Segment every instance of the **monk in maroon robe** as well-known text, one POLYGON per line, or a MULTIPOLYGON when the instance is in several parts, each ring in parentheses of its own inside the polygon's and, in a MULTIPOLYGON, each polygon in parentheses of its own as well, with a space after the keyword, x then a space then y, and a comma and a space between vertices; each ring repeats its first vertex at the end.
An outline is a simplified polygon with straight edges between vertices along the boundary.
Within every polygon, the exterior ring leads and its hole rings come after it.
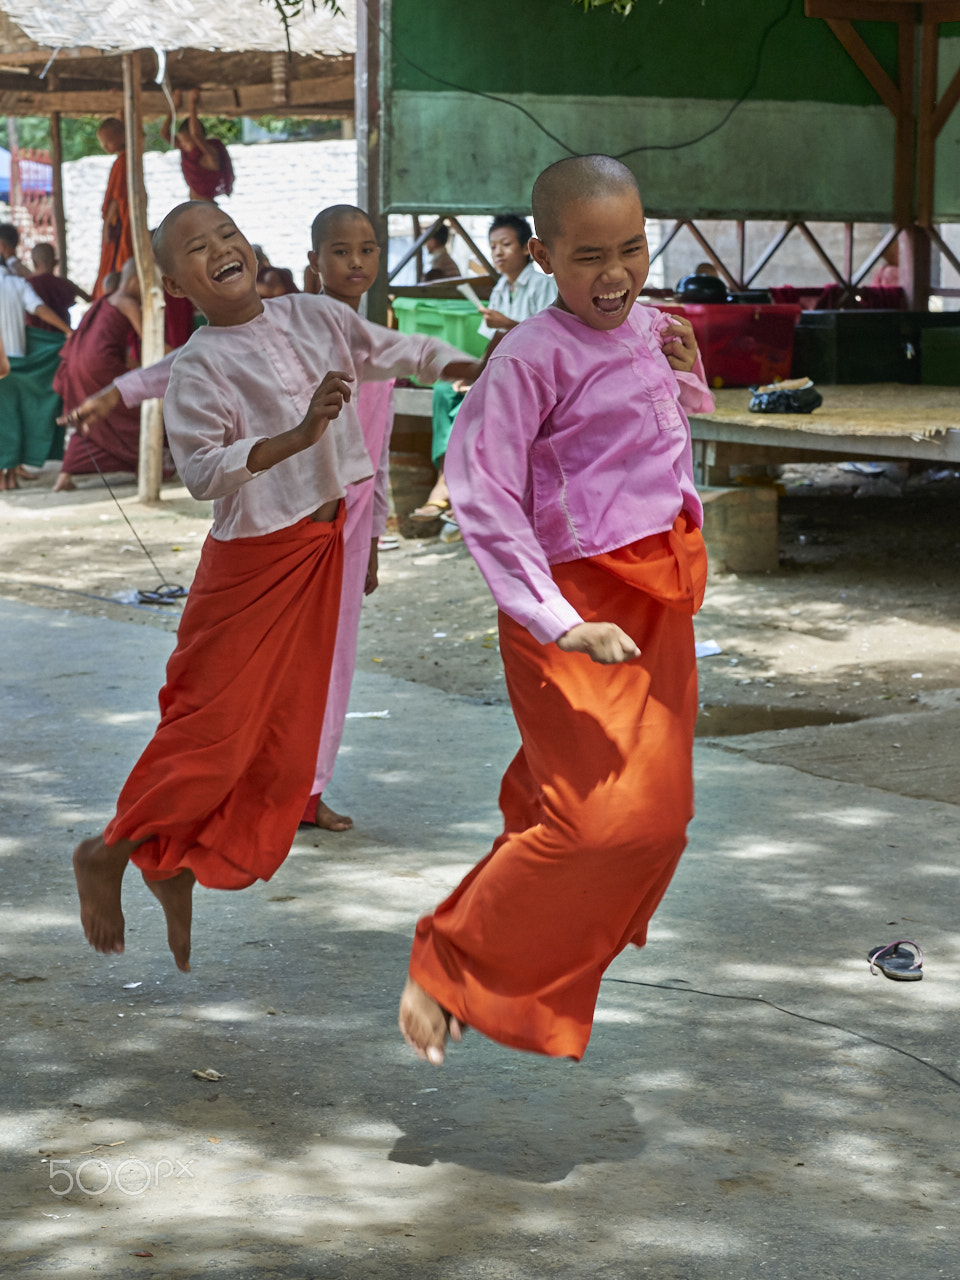
MULTIPOLYGON (((140 289, 134 262, 131 258, 122 269, 120 286, 112 293, 95 301, 62 348, 60 366, 54 379, 54 388, 64 401, 64 410, 67 415, 85 400, 108 386, 128 369, 127 350, 131 334, 141 334, 140 289)), ((73 489, 73 475, 101 472, 137 472, 139 456, 140 409, 127 409, 121 401, 106 417, 77 431, 68 442, 55 491, 73 489)))
POLYGON ((100 267, 93 293, 94 298, 102 297, 104 278, 112 272, 120 270, 133 253, 132 228, 127 186, 126 137, 123 122, 113 117, 103 120, 96 137, 105 151, 117 157, 110 171, 102 208, 103 224, 100 267))

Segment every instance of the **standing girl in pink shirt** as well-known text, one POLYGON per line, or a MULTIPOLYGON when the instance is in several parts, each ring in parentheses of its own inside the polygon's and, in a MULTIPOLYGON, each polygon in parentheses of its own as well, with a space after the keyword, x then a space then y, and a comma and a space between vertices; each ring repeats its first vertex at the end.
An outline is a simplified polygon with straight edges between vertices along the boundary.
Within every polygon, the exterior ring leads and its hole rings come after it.
POLYGON ((463 404, 447 453, 446 471, 463 534, 500 608, 500 638, 508 689, 523 744, 501 783, 502 835, 452 895, 418 924, 400 1010, 400 1028, 418 1056, 440 1064, 448 1035, 457 1040, 467 1025, 510 1047, 579 1059, 587 1046, 602 973, 627 943, 643 946, 649 921, 676 870, 693 807, 692 748, 697 696, 692 618, 702 599, 706 575, 701 506, 693 484, 688 412, 712 410, 690 324, 635 304, 650 267, 637 181, 624 165, 604 155, 564 159, 541 173, 533 190, 534 259, 558 283, 558 303, 509 331, 463 404))

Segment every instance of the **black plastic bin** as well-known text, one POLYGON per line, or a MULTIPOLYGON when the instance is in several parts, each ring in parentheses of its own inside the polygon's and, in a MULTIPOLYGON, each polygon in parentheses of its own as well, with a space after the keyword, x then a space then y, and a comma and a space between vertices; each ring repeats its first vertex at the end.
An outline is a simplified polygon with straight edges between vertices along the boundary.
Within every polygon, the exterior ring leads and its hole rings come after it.
POLYGON ((798 320, 795 335, 791 376, 808 376, 816 383, 823 385, 893 382, 916 384, 921 382, 922 332, 926 329, 960 328, 960 313, 865 310, 843 311, 805 311, 798 320))

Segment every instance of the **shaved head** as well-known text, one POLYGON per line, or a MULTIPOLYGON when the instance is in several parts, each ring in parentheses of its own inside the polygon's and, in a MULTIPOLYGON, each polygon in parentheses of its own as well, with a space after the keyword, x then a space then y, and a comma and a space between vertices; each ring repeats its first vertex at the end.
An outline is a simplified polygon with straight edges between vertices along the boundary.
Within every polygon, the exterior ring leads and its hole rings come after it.
POLYGON ((53 245, 42 241, 33 246, 32 255, 35 266, 40 270, 47 272, 52 272, 56 261, 56 253, 53 245))
POLYGON ((336 225, 345 220, 352 221, 361 220, 371 227, 371 238, 376 239, 368 213, 359 208, 348 204, 338 204, 323 209, 314 219, 311 231, 313 252, 320 252, 322 245, 328 241, 336 225))
POLYGON ((568 158, 555 163, 542 172, 535 182, 532 195, 532 209, 538 238, 549 246, 562 231, 564 211, 569 204, 629 193, 640 195, 637 181, 631 170, 621 162, 605 155, 596 154, 568 158))
POLYGON ((220 214, 222 218, 228 218, 214 201, 188 201, 175 206, 164 218, 152 236, 152 244, 154 255, 163 274, 172 276, 177 239, 175 234, 177 225, 185 214, 196 211, 200 206, 206 206, 220 214))
POLYGON ((102 121, 97 130, 98 136, 101 135, 113 138, 120 142, 125 142, 125 127, 122 121, 115 117, 108 117, 102 121))

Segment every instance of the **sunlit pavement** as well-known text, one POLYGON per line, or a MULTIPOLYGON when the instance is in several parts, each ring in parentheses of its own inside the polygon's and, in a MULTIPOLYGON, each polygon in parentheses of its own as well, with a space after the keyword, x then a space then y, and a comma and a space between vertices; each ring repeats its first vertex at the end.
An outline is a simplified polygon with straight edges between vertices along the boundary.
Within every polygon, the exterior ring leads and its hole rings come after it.
POLYGON ((160 910, 133 872, 126 881, 127 954, 110 960, 91 952, 80 934, 68 853, 78 838, 103 826, 124 776, 154 724, 157 693, 172 637, 162 631, 0 602, 4 643, 1 947, 4 1033, 0 1271, 4 1276, 311 1277, 587 1277, 664 1280, 851 1277, 909 1273, 915 1280, 958 1274, 958 1087, 932 1068, 960 1078, 957 809, 755 763, 715 747, 698 747, 698 815, 681 869, 656 919, 647 951, 622 956, 604 983, 593 1040, 582 1065, 521 1056, 469 1035, 439 1071, 415 1062, 396 1032, 396 1004, 415 918, 453 885, 495 834, 498 774, 516 745, 510 714, 372 673, 358 676, 353 709, 391 716, 350 720, 329 803, 357 820, 352 834, 303 833, 274 881, 237 895, 199 893, 192 974, 180 975, 166 952, 160 910), (928 954, 922 983, 896 983, 868 974, 866 950, 895 938, 915 938, 928 954))

